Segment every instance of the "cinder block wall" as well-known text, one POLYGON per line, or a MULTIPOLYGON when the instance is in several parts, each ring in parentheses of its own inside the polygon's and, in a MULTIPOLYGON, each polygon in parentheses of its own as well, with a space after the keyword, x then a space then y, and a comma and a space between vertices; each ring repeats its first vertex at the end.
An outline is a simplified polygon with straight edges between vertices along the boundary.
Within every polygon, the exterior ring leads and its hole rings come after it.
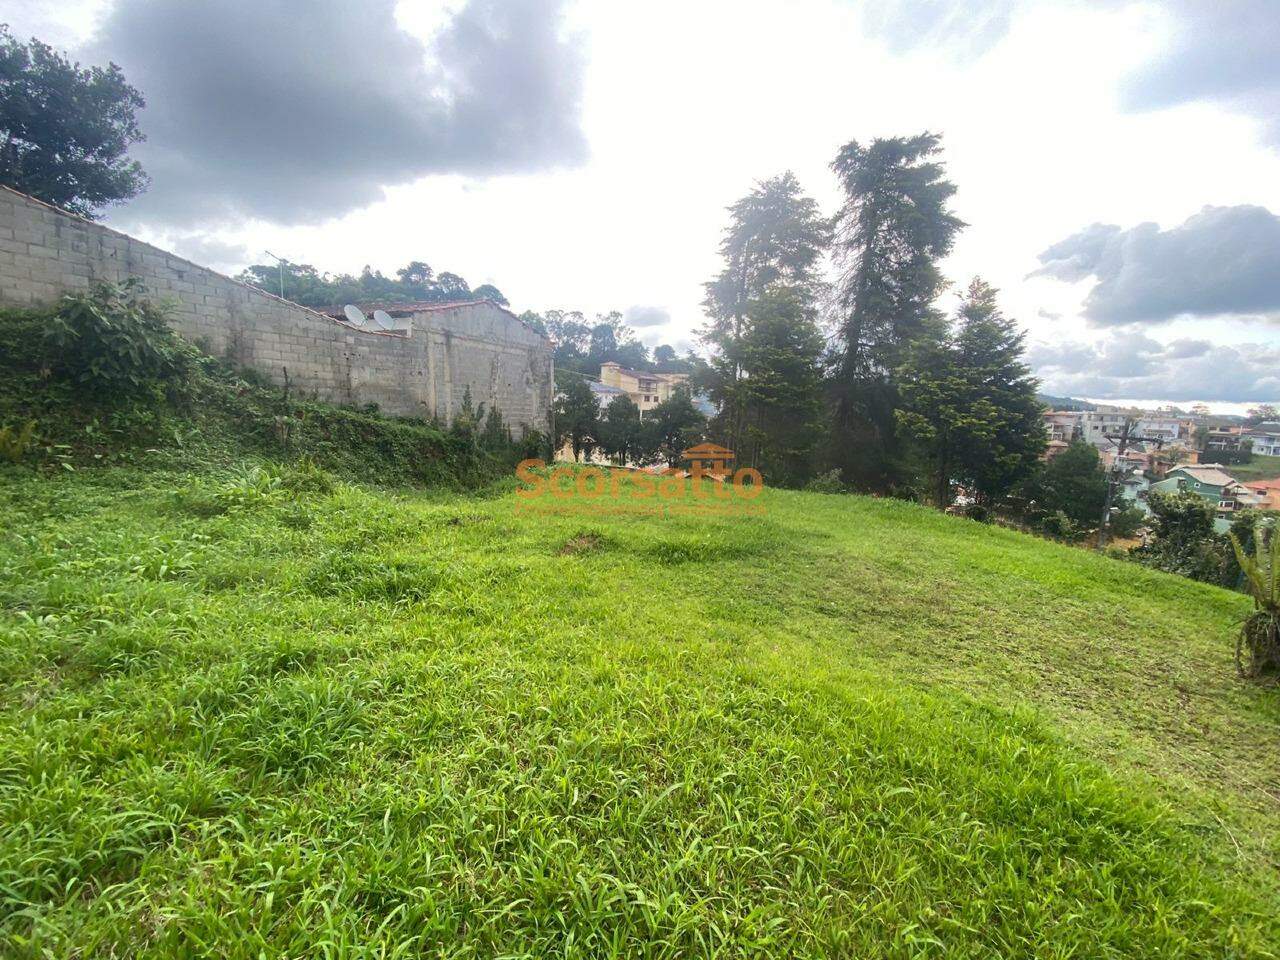
POLYGON ((151 299, 167 305, 175 330, 216 356, 226 356, 283 383, 286 370, 295 390, 337 403, 376 404, 386 413, 452 420, 469 386, 474 402, 498 408, 510 424, 546 431, 553 392, 551 344, 504 309, 488 301, 434 308, 415 315, 409 336, 360 329, 250 287, 101 225, 74 216, 0 186, 0 304, 22 307, 52 303, 67 292, 87 290, 95 281, 139 278, 151 299))

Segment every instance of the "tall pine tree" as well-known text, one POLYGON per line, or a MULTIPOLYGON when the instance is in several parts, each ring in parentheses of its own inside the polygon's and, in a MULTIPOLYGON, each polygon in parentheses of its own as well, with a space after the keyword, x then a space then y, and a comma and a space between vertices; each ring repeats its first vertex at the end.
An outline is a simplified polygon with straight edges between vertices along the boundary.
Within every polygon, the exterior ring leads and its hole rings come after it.
POLYGON ((897 434, 896 410, 899 404, 895 374, 913 341, 940 336, 943 319, 932 305, 945 284, 937 263, 948 254, 963 222, 951 213, 948 205, 955 191, 938 159, 941 137, 927 132, 913 137, 876 140, 866 147, 853 140, 841 149, 832 165, 846 196, 835 222, 835 254, 839 268, 837 346, 833 359, 833 425, 829 458, 856 487, 889 491, 902 487, 907 477, 897 434))
POLYGON ((998 308, 995 290, 980 279, 972 280, 953 324, 940 339, 919 338, 907 348, 905 363, 897 370, 901 408, 896 412, 899 425, 928 464, 933 499, 941 509, 951 504, 955 484, 961 484, 982 505, 1001 499, 1035 471, 1046 442, 1041 405, 1036 396, 1038 385, 1023 360, 1025 335, 998 308))
POLYGON ((795 174, 790 172, 759 182, 752 191, 729 207, 730 220, 720 247, 725 268, 707 285, 704 304, 709 320, 701 335, 713 358, 708 392, 720 411, 712 430, 718 440, 735 449, 744 442, 748 401, 742 353, 751 328, 750 304, 759 301, 772 286, 784 286, 807 307, 816 303, 824 288, 819 273, 820 260, 830 240, 830 223, 821 216, 817 202, 803 194, 795 174))
POLYGON ((823 393, 821 358, 824 344, 807 291, 776 284, 746 307, 748 323, 738 351, 742 373, 743 428, 736 451, 738 464, 757 468, 771 485, 792 486, 803 484, 812 473, 814 449, 820 437, 823 393))

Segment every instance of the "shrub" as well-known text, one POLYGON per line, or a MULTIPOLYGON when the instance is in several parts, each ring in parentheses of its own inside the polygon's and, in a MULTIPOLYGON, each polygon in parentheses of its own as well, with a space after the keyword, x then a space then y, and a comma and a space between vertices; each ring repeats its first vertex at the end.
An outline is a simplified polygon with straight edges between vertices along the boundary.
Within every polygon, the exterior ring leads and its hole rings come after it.
POLYGON ((42 332, 42 344, 50 371, 104 396, 109 401, 124 398, 171 398, 186 391, 196 364, 197 350, 179 338, 166 323, 162 311, 142 298, 142 286, 132 278, 122 284, 99 284, 88 294, 68 295, 42 332))
POLYGON ((813 478, 805 485, 804 490, 808 492, 831 494, 843 493, 846 489, 841 479, 841 472, 838 468, 819 474, 813 478))
POLYGON ((0 429, 0 457, 10 463, 18 463, 24 457, 33 441, 35 429, 37 424, 35 420, 30 420, 21 427, 17 428, 6 425, 0 429))
POLYGON ((1193 492, 1153 493, 1148 500, 1151 512, 1150 527, 1153 533, 1151 542, 1132 551, 1133 558, 1147 566, 1206 582, 1218 582, 1221 576, 1220 539, 1213 534, 1214 510, 1212 504, 1193 492))
POLYGON ((1113 509, 1109 519, 1108 528, 1111 535, 1123 539, 1130 539, 1136 536, 1146 522, 1146 516, 1142 509, 1135 504, 1131 504, 1120 509, 1113 509))
POLYGON ((1273 526, 1256 532, 1252 554, 1244 548, 1234 533, 1229 536, 1238 563, 1246 578, 1249 590, 1254 599, 1255 611, 1243 622, 1236 644, 1236 667, 1241 676, 1256 677, 1269 670, 1280 666, 1280 535, 1273 526))
POLYGON ((1058 510, 1051 513, 1045 514, 1036 521, 1035 528, 1043 535, 1054 539, 1071 542, 1080 538, 1085 531, 1079 526, 1062 510, 1058 510))
POLYGON ((311 457, 305 457, 296 464, 283 468, 280 472, 281 488, 296 494, 331 494, 335 489, 336 481, 333 475, 317 465, 311 457))
POLYGON ((226 509, 243 509, 280 502, 287 497, 280 468, 254 465, 240 472, 231 479, 218 486, 213 495, 214 502, 226 509))

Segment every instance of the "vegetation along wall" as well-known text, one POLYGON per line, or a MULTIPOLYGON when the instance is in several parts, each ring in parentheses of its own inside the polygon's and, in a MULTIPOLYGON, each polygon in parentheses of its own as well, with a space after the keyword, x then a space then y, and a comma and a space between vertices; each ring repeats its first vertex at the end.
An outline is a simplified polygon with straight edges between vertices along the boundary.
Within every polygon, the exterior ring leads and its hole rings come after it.
POLYGON ((167 306, 176 331, 213 354, 230 358, 283 384, 286 370, 293 389, 331 402, 377 405, 385 413, 452 420, 469 388, 473 403, 499 408, 508 424, 547 431, 553 381, 550 343, 507 310, 489 301, 427 306, 408 314, 408 329, 390 332, 363 329, 273 296, 103 226, 66 213, 10 189, 0 187, 0 305, 33 306, 52 302, 65 293, 87 290, 94 282, 139 278, 151 298, 167 306))

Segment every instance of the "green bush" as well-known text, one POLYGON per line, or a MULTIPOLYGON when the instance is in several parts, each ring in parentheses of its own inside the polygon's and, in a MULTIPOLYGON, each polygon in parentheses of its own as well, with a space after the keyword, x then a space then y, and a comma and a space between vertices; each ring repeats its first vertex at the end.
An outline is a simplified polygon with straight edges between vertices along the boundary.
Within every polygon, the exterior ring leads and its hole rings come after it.
POLYGON ((131 279, 121 284, 99 284, 88 294, 66 296, 50 322, 43 329, 41 341, 48 370, 110 401, 127 398, 172 398, 186 392, 199 352, 175 334, 167 323, 161 310, 142 298, 143 290, 139 282, 131 279))
POLYGON ((0 427, 0 457, 10 463, 18 463, 23 459, 32 443, 37 424, 36 420, 29 420, 22 426, 17 428, 7 425, 0 427))
POLYGON ((803 489, 808 492, 835 494, 846 492, 846 488, 841 479, 841 472, 838 468, 817 475, 808 482, 803 489))

